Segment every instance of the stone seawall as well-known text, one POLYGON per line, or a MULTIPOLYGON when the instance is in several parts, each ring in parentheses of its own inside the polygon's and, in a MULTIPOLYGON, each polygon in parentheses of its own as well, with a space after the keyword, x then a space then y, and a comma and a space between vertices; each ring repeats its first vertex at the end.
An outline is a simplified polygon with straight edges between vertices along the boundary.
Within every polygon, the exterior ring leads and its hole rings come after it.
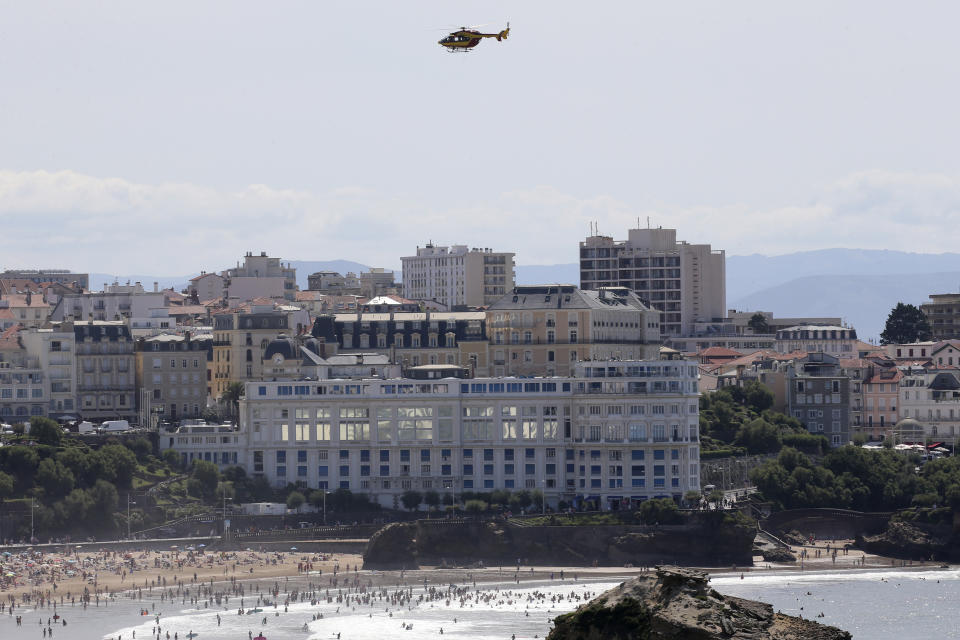
POLYGON ((501 521, 473 522, 426 521, 390 524, 372 536, 364 554, 364 567, 378 569, 408 568, 446 564, 461 566, 483 563, 487 565, 514 564, 518 558, 527 563, 567 566, 614 566, 671 563, 699 566, 749 565, 752 560, 752 543, 756 532, 755 527, 714 518, 683 525, 654 527, 622 525, 573 526, 514 526, 501 521))

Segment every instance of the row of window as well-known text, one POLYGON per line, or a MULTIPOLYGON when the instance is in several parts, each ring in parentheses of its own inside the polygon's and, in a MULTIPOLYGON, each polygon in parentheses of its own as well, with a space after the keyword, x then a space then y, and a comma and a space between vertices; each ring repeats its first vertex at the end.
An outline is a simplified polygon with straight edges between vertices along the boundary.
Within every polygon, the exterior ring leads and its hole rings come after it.
POLYGON ((29 388, 31 389, 23 388, 0 388, 0 399, 12 399, 43 398, 44 395, 42 387, 29 388))

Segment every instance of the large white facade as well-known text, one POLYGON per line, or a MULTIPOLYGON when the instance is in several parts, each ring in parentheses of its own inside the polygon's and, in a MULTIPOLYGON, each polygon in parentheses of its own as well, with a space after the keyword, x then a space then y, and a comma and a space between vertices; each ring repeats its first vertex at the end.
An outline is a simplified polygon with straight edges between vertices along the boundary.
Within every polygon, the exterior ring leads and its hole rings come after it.
POLYGON ((463 305, 474 307, 491 304, 499 299, 514 287, 514 253, 494 252, 489 249, 468 249, 465 245, 439 246, 429 244, 424 247, 418 247, 416 255, 401 257, 404 297, 414 300, 429 300, 445 305, 448 309, 463 305))
POLYGON ((598 361, 580 363, 574 377, 530 378, 315 380, 247 383, 235 448, 224 449, 221 433, 189 442, 194 436, 161 436, 161 446, 184 453, 185 460, 206 459, 225 467, 236 463, 279 488, 292 483, 311 489, 348 489, 366 494, 386 506, 395 506, 404 491, 413 490, 456 494, 496 490, 543 489, 549 504, 590 499, 607 508, 655 497, 681 497, 685 491, 699 489, 698 388, 696 364, 682 361, 598 361))

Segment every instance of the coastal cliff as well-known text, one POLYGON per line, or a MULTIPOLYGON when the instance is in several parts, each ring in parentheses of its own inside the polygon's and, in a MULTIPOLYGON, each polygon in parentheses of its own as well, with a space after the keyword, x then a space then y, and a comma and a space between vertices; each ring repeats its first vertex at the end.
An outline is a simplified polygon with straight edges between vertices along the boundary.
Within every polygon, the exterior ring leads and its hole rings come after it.
POLYGON ((413 568, 422 565, 513 564, 519 557, 528 563, 570 566, 599 566, 648 565, 667 563, 709 566, 749 565, 752 560, 752 545, 756 530, 749 522, 734 518, 713 517, 676 526, 646 527, 623 525, 597 526, 516 526, 503 521, 454 522, 441 520, 389 524, 372 536, 364 553, 364 568, 373 569, 413 568))
POLYGON ((732 639, 773 640, 850 640, 851 633, 805 619, 774 613, 771 605, 723 595, 710 588, 707 575, 703 572, 672 567, 657 567, 654 573, 632 579, 602 594, 574 612, 557 617, 547 640, 709 640, 732 639))
POLYGON ((948 527, 898 521, 892 521, 882 534, 870 536, 858 536, 855 546, 870 553, 903 559, 944 561, 955 562, 960 561, 960 535, 948 527))

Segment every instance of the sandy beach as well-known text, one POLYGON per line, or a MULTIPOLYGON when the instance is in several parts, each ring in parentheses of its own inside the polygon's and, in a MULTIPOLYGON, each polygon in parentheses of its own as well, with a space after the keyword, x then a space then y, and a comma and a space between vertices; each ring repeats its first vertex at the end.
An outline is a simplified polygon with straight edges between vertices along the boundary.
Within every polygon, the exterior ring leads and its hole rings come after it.
POLYGON ((230 551, 226 552, 184 549, 164 551, 111 551, 70 553, 62 552, 0 552, 0 599, 21 601, 25 596, 34 601, 40 598, 62 601, 80 597, 85 591, 93 596, 138 589, 148 592, 159 588, 187 584, 218 582, 229 580, 273 579, 307 574, 324 577, 358 569, 363 560, 359 555, 256 551, 230 551))

